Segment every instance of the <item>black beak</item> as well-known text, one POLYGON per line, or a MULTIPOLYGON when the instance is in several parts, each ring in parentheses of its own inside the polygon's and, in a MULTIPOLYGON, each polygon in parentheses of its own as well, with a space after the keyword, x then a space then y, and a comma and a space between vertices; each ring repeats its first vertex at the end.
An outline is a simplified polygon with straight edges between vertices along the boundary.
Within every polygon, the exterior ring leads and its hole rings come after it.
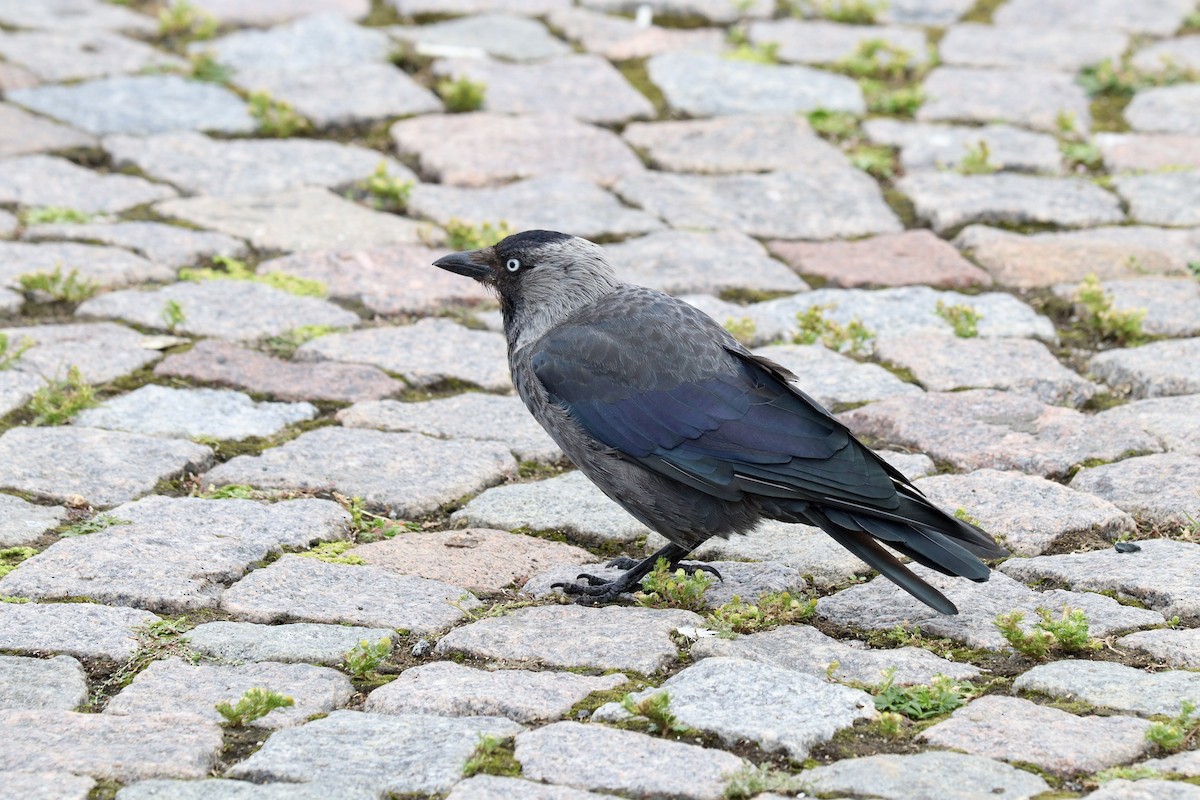
POLYGON ((491 281, 495 275, 489 264, 488 249, 468 251, 449 254, 433 262, 434 266, 481 281, 491 281))

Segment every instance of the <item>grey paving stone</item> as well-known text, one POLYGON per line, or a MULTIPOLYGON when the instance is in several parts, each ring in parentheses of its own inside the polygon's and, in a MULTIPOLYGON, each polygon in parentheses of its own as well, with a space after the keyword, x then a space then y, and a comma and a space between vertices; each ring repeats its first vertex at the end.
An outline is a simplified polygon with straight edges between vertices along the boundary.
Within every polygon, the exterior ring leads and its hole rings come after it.
POLYGON ((585 179, 569 176, 544 176, 517 181, 497 188, 464 188, 421 183, 414 188, 408 207, 411 214, 432 219, 442 226, 455 219, 475 224, 507 222, 512 230, 542 229, 555 230, 586 238, 623 237, 660 230, 663 226, 656 216, 625 206, 612 195, 585 179))
POLYGON ((0 709, 54 709, 71 710, 86 702, 88 695, 87 679, 83 669, 77 660, 69 656, 60 655, 47 659, 0 655, 0 709))
POLYGON ((1110 350, 1093 357, 1089 363, 1090 372, 1118 391, 1129 392, 1133 398, 1156 397, 1200 393, 1200 338, 1160 341, 1130 349, 1110 350))
POLYGON ((722 559, 778 562, 794 568, 819 588, 843 585, 854 581, 857 575, 869 571, 865 565, 816 527, 767 520, 761 523, 757 529, 744 536, 732 536, 727 539, 712 538, 693 551, 693 557, 704 562, 722 559))
POLYGON ((481 285, 442 270, 430 269, 432 262, 444 254, 444 250, 412 245, 394 245, 374 248, 307 251, 263 262, 260 266, 261 271, 279 271, 325 283, 331 297, 362 304, 375 313, 386 315, 413 314, 426 315, 454 306, 475 306, 495 300, 481 285))
POLYGON ((525 778, 587 789, 606 790, 634 796, 682 798, 686 800, 714 800, 721 797, 725 780, 741 768, 744 762, 734 755, 718 750, 651 737, 638 732, 572 722, 559 722, 517 735, 515 757, 521 763, 525 778), (606 755, 602 760, 593 757, 598 751, 606 755))
POLYGON ((938 475, 920 479, 916 484, 928 498, 949 512, 962 508, 1016 555, 1027 556, 1039 555, 1059 542, 1086 534, 1096 534, 1110 540, 1136 533, 1136 524, 1130 515, 1111 503, 1085 491, 1076 491, 1042 477, 1015 472, 982 469, 962 475, 938 475))
POLYGON ((795 384, 825 407, 835 407, 840 404, 864 403, 895 396, 921 394, 921 388, 905 382, 876 364, 862 363, 836 353, 820 345, 775 345, 756 349, 756 353, 772 360, 799 376, 795 384))
POLYGON ((395 633, 392 629, 330 624, 300 623, 269 625, 245 622, 218 621, 200 624, 187 632, 187 643, 191 650, 205 657, 233 663, 255 662, 312 663, 335 666, 342 663, 345 653, 353 649, 363 640, 374 643, 383 638, 393 638, 395 633))
MULTIPOLYGON (((1146 313, 1141 322, 1142 330, 1150 334, 1180 337, 1200 335, 1200 321, 1193 312, 1200 297, 1200 283, 1193 279, 1146 276, 1137 278, 1102 281, 1101 286, 1111 300, 1111 308, 1120 311, 1142 310, 1146 313)), ((1061 284, 1052 288, 1056 295, 1072 301, 1078 291, 1078 285, 1061 284)))
POLYGON ((1200 235, 1193 231, 1173 230, 1144 226, 1101 227, 1089 230, 1039 233, 1025 235, 974 224, 962 231, 954 240, 955 245, 991 274, 1001 284, 1018 288, 1048 287, 1065 281, 1080 282, 1091 273, 1102 279, 1136 278, 1156 274, 1188 276, 1187 261, 1200 258, 1200 235))
MULTIPOLYGON (((756 313, 760 304, 743 305, 733 302, 728 302, 709 294, 689 294, 678 298, 707 314, 718 322, 728 327, 737 326, 744 328, 748 343, 753 346, 767 345, 774 342, 788 341, 792 338, 787 326, 787 320, 780 320, 772 316, 756 313)), ((502 329, 502 322, 497 313, 497 327, 502 329)))
POLYGON ((124 376, 158 360, 160 354, 143 346, 145 336, 114 323, 89 323, 82 324, 38 325, 0 330, 14 343, 34 343, 13 366, 11 370, 0 373, 0 382, 5 382, 5 376, 14 377, 20 375, 36 378, 36 382, 15 381, 8 384, 19 393, 30 392, 44 385, 44 381, 65 378, 71 366, 77 366, 85 382, 96 384, 108 382, 124 376))
POLYGON ((949 391, 966 388, 996 388, 1032 395, 1044 403, 1080 407, 1098 392, 1098 387, 1061 364, 1040 341, 1012 338, 965 338, 932 334, 881 338, 875 348, 876 357, 911 371, 918 382, 930 391, 949 391))
POLYGON ((136 40, 105 30, 77 30, 21 31, 0 36, 0 54, 9 62, 21 65, 46 82, 54 83, 155 70, 183 70, 189 66, 186 61, 136 40))
POLYGON ((1113 180, 1118 192, 1128 205, 1130 218, 1145 223, 1172 226, 1191 226, 1200 225, 1200 181, 1200 172, 1172 172, 1171 173, 1128 176, 1120 176, 1113 180))
POLYGON ((1195 777, 1200 776, 1200 751, 1185 751, 1165 758, 1145 760, 1141 765, 1164 773, 1184 775, 1188 777, 1195 777))
POLYGON ((1091 124, 1087 95, 1069 74, 1029 69, 994 70, 951 66, 942 66, 932 71, 922 85, 926 100, 917 112, 918 120, 986 123, 1007 122, 1054 133, 1058 130, 1057 121, 1061 113, 1072 114, 1077 129, 1086 132, 1091 124))
POLYGON ((487 111, 522 114, 539 113, 564 114, 584 121, 605 124, 616 124, 636 118, 649 118, 655 115, 653 104, 627 82, 616 68, 604 58, 589 54, 572 54, 532 64, 512 64, 485 58, 444 59, 435 63, 433 69, 435 76, 457 80, 464 78, 487 86, 482 108, 487 111), (580 86, 588 87, 586 94, 579 91, 580 86))
POLYGON ((1137 599, 1162 612, 1164 616, 1200 617, 1200 590, 1194 579, 1200 559, 1200 545, 1163 539, 1138 541, 1139 551, 1124 553, 1109 549, 1096 551, 1010 560, 1000 567, 1005 573, 1022 580, 1051 578, 1078 590, 1115 591, 1121 595, 1137 599))
POLYGON ((1158 661, 1177 668, 1196 670, 1200 670, 1200 628, 1188 629, 1163 629, 1138 632, 1121 637, 1116 643, 1120 646, 1147 652, 1158 661))
POLYGON ((1151 73, 1162 72, 1171 67, 1180 67, 1188 69, 1200 69, 1200 43, 1191 36, 1180 36, 1180 37, 1154 43, 1139 49, 1133 56, 1131 63, 1135 69, 1151 73))
POLYGON ((245 256, 247 248, 243 242, 225 235, 155 222, 139 221, 121 221, 100 223, 47 223, 29 226, 21 238, 34 241, 53 240, 69 240, 100 243, 133 250, 154 263, 173 268, 192 265, 216 255, 239 258, 245 256))
POLYGON ((211 83, 186 80, 176 75, 146 75, 107 78, 71 85, 48 85, 8 92, 7 99, 30 109, 59 119, 95 135, 118 134, 144 135, 174 130, 202 130, 226 133, 250 133, 256 127, 243 102, 229 90, 211 83))
POLYGON ((859 435, 924 452, 961 470, 988 468, 1014 470, 1051 477, 1065 476, 1074 466, 1093 459, 1115 461, 1134 454, 1159 452, 1161 445, 1135 425, 1081 414, 1073 409, 1045 405, 1033 398, 987 389, 944 393, 930 392, 923 395, 891 398, 840 414, 839 418, 859 435), (942 420, 955 420, 955 425, 947 426, 942 420))
POLYGON ((812 790, 834 794, 866 795, 894 800, 988 800, 999 796, 1009 800, 1025 800, 1049 790, 1049 785, 1040 777, 985 757, 949 752, 932 751, 908 755, 877 755, 845 759, 804 773, 812 790))
POLYGON ((359 322, 358 316, 323 299, 296 295, 252 281, 216 280, 197 282, 180 282, 149 291, 125 290, 100 295, 82 303, 76 313, 81 318, 114 318, 150 328, 166 329, 168 324, 163 311, 171 301, 177 303, 185 318, 173 327, 174 332, 228 339, 249 340, 280 334, 300 326, 317 325, 335 327, 349 327, 359 322))
POLYGON ((73 208, 86 213, 116 212, 142 204, 176 196, 175 192, 169 187, 132 176, 116 174, 100 174, 78 166, 69 161, 53 156, 35 154, 0 160, 0 201, 29 207, 46 206, 73 208))
POLYGON ((617 135, 607 130, 572 118, 553 108, 539 113, 511 115, 483 111, 467 114, 424 115, 395 123, 389 131, 400 155, 417 157, 423 173, 445 184, 475 187, 502 184, 518 178, 570 175, 609 185, 621 177, 645 171, 641 161, 617 135))
POLYGON ((494 13, 470 16, 419 26, 394 26, 386 29, 390 36, 413 47, 418 55, 475 57, 488 56, 513 62, 534 61, 565 55, 571 52, 571 48, 548 31, 545 26, 536 20, 507 14, 494 13))
POLYGON ((1051 27, 1089 30, 1110 29, 1161 36, 1170 35, 1180 26, 1184 18, 1193 8, 1187 0, 1155 0, 1130 6, 1117 0, 1100 0, 1085 9, 1068 0, 1013 0, 995 12, 993 19, 996 25, 1021 25, 1046 28, 1051 27))
POLYGON ((171 280, 174 276, 172 270, 122 249, 74 243, 48 243, 0 242, 0 283, 17 288, 20 275, 35 273, 51 273, 58 267, 68 277, 73 270, 78 272, 79 279, 89 281, 102 288, 126 286, 149 281, 171 280))
POLYGON ((185 441, 161 439, 123 432, 71 427, 45 428, 13 428, 0 436, 0 488, 25 492, 36 497, 61 502, 74 495, 81 495, 89 504, 101 507, 112 506, 152 492, 157 481, 204 469, 213 458, 210 448, 185 441))
POLYGON ((697 16, 714 23, 734 22, 743 17, 753 18, 771 16, 775 4, 769 0, 755 0, 746 4, 744 10, 737 8, 731 9, 719 0, 650 0, 646 4, 636 0, 584 0, 583 6, 608 12, 629 14, 635 12, 640 5, 648 6, 653 14, 666 17, 679 16, 697 16))
POLYGON ((1131 781, 1124 779, 1117 779, 1104 784, 1101 788, 1088 796, 1094 800, 1200 800, 1200 789, 1191 784, 1156 779, 1131 781))
POLYGON ((12 495, 0 494, 0 547, 10 547, 27 545, 37 540, 44 532, 61 524, 66 515, 65 509, 55 506, 41 506, 32 504, 12 495))
MULTIPOLYGON (((741 658, 714 657, 704 659, 671 677, 660 686, 635 693, 635 701, 664 693, 668 694, 672 711, 682 724, 712 733, 728 746, 747 740, 754 742, 766 752, 782 752, 795 761, 805 759, 812 748, 830 740, 839 730, 850 727, 858 720, 876 718, 878 714, 869 695, 860 690, 829 683, 823 679, 766 663, 741 658), (819 716, 812 713, 814 708, 820 708, 819 716)), ((596 710, 594 718, 600 721, 623 721, 631 716, 618 703, 609 703, 596 710)))
POLYGON ((319 68, 332 70, 347 65, 365 62, 382 62, 387 60, 392 46, 386 33, 377 29, 358 26, 335 11, 303 17, 262 30, 248 29, 236 30, 214 40, 193 43, 188 49, 193 52, 211 51, 217 61, 237 72, 267 68, 297 71, 319 68))
POLYGON ((653 56, 646 64, 649 78, 662 92, 671 109, 696 117, 738 114, 808 112, 819 108, 861 114, 866 111, 861 89, 851 79, 801 66, 758 64, 725 59, 715 54, 679 52, 653 56))
POLYGON ((0 773, 1 798, 5 800, 87 800, 89 794, 96 784, 95 780, 89 777, 74 775, 64 772, 27 772, 5 771, 0 773))
POLYGON ((199 381, 229 385, 286 400, 322 400, 338 402, 355 402, 381 398, 403 390, 404 384, 374 367, 324 362, 308 363, 295 363, 278 359, 225 342, 207 340, 198 342, 190 351, 169 356, 155 368, 156 375, 182 377, 199 381))
POLYGON ((482 774, 457 783, 446 800, 506 800, 512 797, 520 797, 529 800, 594 800, 601 798, 612 800, 616 795, 598 794, 563 786, 556 786, 511 778, 482 774))
POLYGON ((248 689, 257 688, 277 692, 294 700, 293 706, 275 709, 248 724, 255 727, 277 729, 302 725, 311 715, 328 713, 348 704, 355 690, 346 676, 333 669, 305 664, 254 663, 237 666, 201 664, 195 666, 177 657, 153 661, 105 705, 104 714, 137 716, 149 713, 192 715, 220 723, 224 720, 214 707, 220 702, 236 703, 248 689))
POLYGON ((118 167, 131 165, 190 194, 231 195, 280 192, 303 186, 335 187, 347 185, 369 176, 383 163, 388 174, 400 180, 414 181, 416 177, 408 168, 374 150, 354 145, 302 139, 217 140, 195 132, 181 131, 145 137, 113 136, 104 138, 103 145, 118 167))
MULTIPOLYGON (((3 216, 0 216, 0 238, 8 238, 12 237, 20 226, 18 218, 14 215, 7 211, 3 211, 3 216)), ((4 289, 5 295, 0 295, 0 309, 7 311, 14 310, 8 307, 13 301, 11 298, 14 294, 4 289)))
POLYGON ((339 14, 348 19, 358 19, 366 15, 370 9, 369 0, 261 0, 249 5, 237 0, 196 0, 195 5, 224 23, 235 25, 268 26, 309 15, 330 13, 339 14))
POLYGON ((615 61, 649 57, 660 53, 681 50, 713 52, 722 52, 725 48, 724 32, 716 28, 681 29, 639 24, 633 19, 601 13, 582 7, 564 7, 553 10, 547 18, 550 25, 568 39, 577 43, 586 51, 598 54, 615 61))
POLYGON ((708 229, 730 228, 755 237, 795 239, 832 239, 901 231, 901 225, 884 200, 876 183, 863 172, 834 164, 813 170, 712 176, 688 175, 652 172, 623 179, 614 189, 627 201, 667 220, 673 227, 708 229), (763 204, 762 197, 774 198, 770 205, 763 204))
POLYGON ((1059 173, 1062 169, 1062 157, 1056 140, 1049 134, 1032 132, 1004 124, 988 124, 979 127, 906 122, 888 118, 866 120, 862 127, 873 142, 900 148, 900 160, 906 172, 958 168, 969 153, 978 152, 981 141, 988 147, 987 162, 1000 170, 1039 173, 1059 173))
POLYGON ((980 675, 979 669, 971 665, 948 661, 920 648, 910 647, 883 650, 868 648, 865 643, 855 640, 839 641, 808 625, 788 625, 771 631, 739 636, 735 639, 704 637, 694 642, 689 653, 696 660, 714 657, 733 657, 761 662, 825 679, 873 685, 883 681, 887 672, 893 669, 892 679, 896 685, 928 684, 939 674, 958 680, 969 680, 980 675))
POLYGON ((319 411, 309 403, 285 403, 255 402, 249 396, 229 390, 199 389, 178 389, 154 385, 147 385, 129 393, 107 400, 98 407, 82 411, 75 420, 75 424, 88 427, 122 430, 149 435, 183 438, 209 437, 224 440, 241 440, 251 437, 271 436, 289 425, 314 418, 319 411))
POLYGON ((994 695, 980 698, 957 710, 948 719, 925 730, 918 736, 930 744, 1007 761, 1033 764, 1052 774, 1064 777, 1081 773, 1092 773, 1139 758, 1150 746, 1145 735, 1150 722, 1120 715, 1105 717, 1092 715, 1080 716, 1019 698, 994 695))
POLYGON ((142 607, 170 614, 216 607, 223 588, 246 574, 255 564, 285 548, 303 548, 346 536, 347 515, 337 504, 323 500, 291 500, 269 505, 247 500, 213 500, 154 496, 114 508, 108 515, 120 523, 94 534, 63 538, 0 580, 3 594, 45 599, 62 599, 80 595, 115 605, 142 607))
POLYGON ((148 611, 83 603, 37 604, 0 603, 0 650, 19 654, 61 653, 79 658, 120 664, 132 657, 141 645, 136 635, 140 629, 160 619, 148 611))
POLYGON ((319 188, 296 189, 279 193, 232 197, 198 197, 162 202, 153 207, 161 214, 247 240, 257 249, 282 251, 337 248, 351 244, 362 247, 417 243, 424 231, 437 240, 439 235, 436 229, 399 216, 373 211, 319 188))
POLYGON ((877 12, 877 18, 887 22, 908 25, 945 26, 955 22, 972 8, 972 3, 968 0, 895 0, 877 12))
POLYGON ((665 668, 677 660, 678 652, 670 634, 679 626, 702 626, 702 618, 688 611, 608 606, 596 608, 567 605, 523 608, 501 617, 487 618, 454 629, 441 638, 435 648, 437 654, 464 653, 470 656, 512 662, 525 662, 550 666, 626 670, 649 675, 665 668), (571 630, 569 637, 561 635, 563 630, 571 630))
POLYGON ((18 28, 67 30, 72 29, 104 29, 125 30, 150 33, 155 30, 154 18, 120 7, 114 7, 99 0, 47 0, 41 3, 31 4, 18 0, 0 0, 0 22, 18 28))
POLYGON ((1035 666, 1016 679, 1013 685, 1014 690, 1039 692, 1053 697, 1086 702, 1096 706, 1148 716, 1159 714, 1174 716, 1179 713, 1181 701, 1200 702, 1200 674, 1183 670, 1170 670, 1152 673, 1113 662, 1074 660, 1065 660, 1035 666))
POLYGON ((38 85, 39 81, 35 75, 22 67, 5 63, 0 63, 0 89, 8 91, 20 88, 27 88, 38 85))
POLYGON ((1103 411, 1105 418, 1133 422, 1162 441, 1168 451, 1183 453, 1200 457, 1200 395, 1185 395, 1168 398, 1156 398, 1137 401, 1103 411))
POLYGON ((1124 116, 1134 131, 1200 135, 1200 84, 1181 84, 1179 85, 1146 89, 1137 93, 1124 111, 1124 116))
POLYGON ((260 784, 224 779, 206 779, 197 781, 151 780, 134 783, 119 790, 116 796, 122 800, 324 800, 333 797, 343 800, 377 800, 379 793, 368 786, 335 779, 321 780, 303 783, 282 783, 260 784))
POLYGON ((1066 29, 1058 26, 1044 27, 999 26, 969 23, 950 27, 938 45, 942 63, 974 67, 1014 68, 1059 70, 1073 73, 1106 59, 1118 61, 1128 45, 1128 36, 1116 30, 1082 31, 1066 29))
POLYGON ((146 714, 135 716, 112 716, 43 709, 0 711, 0 733, 8 744, 0 754, 0 770, 69 771, 123 782, 146 778, 166 777, 197 778, 206 776, 214 765, 222 749, 221 729, 214 723, 174 715, 146 714))
POLYGON ((441 629, 460 620, 470 608, 480 605, 473 595, 458 586, 411 576, 397 575, 381 568, 327 563, 315 559, 286 555, 265 568, 255 571, 226 591, 222 598, 222 608, 236 616, 252 622, 308 621, 392 628, 424 635, 441 629))
POLYGON ((1185 168, 1200 168, 1200 136, 1164 134, 1118 133, 1099 133, 1094 136, 1093 141, 1100 149, 1106 167, 1110 172, 1127 171, 1150 171, 1185 168))
MULTIPOLYGON (((993 572, 988 582, 980 583, 945 576, 921 566, 908 565, 916 574, 942 592, 960 608, 958 616, 945 616, 928 608, 882 577, 823 598, 818 602, 818 615, 833 622, 869 630, 888 630, 899 625, 908 629, 918 627, 927 635, 948 637, 972 647, 1004 652, 1009 647, 994 625, 996 615, 1016 610, 1024 612, 1023 629, 1038 621, 1035 609, 1042 608, 1060 614, 1064 605, 1084 610, 1089 624, 1090 635, 1097 638, 1146 626, 1161 624, 1162 615, 1155 611, 1124 606, 1109 597, 1095 593, 1060 590, 1036 592, 1001 572, 993 572)), ((1014 563, 1025 559, 1014 559, 1005 563, 1014 563)))
POLYGON ((764 20, 751 22, 748 31, 750 42, 761 45, 776 43, 779 60, 808 64, 831 64, 853 56, 864 42, 881 41, 908 53, 915 64, 927 61, 926 38, 922 31, 910 28, 843 24, 821 20, 815 21, 785 18, 777 20, 764 20))
POLYGON ((919 453, 910 453, 888 450, 880 450, 876 453, 907 477, 909 481, 935 474, 937 469, 933 461, 927 455, 919 453))
POLYGON ((22 372, 15 369, 0 372, 0 415, 5 415, 25 405, 33 396, 36 391, 45 385, 45 380, 38 375, 22 372))
POLYGON ((559 719, 576 704, 593 692, 610 690, 626 682, 626 677, 620 674, 592 677, 563 672, 516 670, 482 670, 447 662, 434 662, 407 669, 395 680, 370 692, 364 711, 385 714, 434 714, 453 717, 472 716, 506 717, 521 723, 559 719))

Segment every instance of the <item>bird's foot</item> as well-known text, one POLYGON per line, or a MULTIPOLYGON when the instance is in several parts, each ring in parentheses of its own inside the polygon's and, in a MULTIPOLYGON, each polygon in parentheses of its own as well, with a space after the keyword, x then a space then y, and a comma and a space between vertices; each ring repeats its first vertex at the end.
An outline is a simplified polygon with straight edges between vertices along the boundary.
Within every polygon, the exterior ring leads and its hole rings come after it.
MULTIPOLYGON (((710 565, 701 563, 677 563, 670 565, 672 570, 682 569, 686 575, 692 576, 699 572, 707 572, 723 582, 723 578, 718 570, 710 565)), ((633 569, 641 563, 637 560, 622 556, 613 559, 606 563, 607 568, 633 569)), ((585 578, 582 574, 579 578, 585 578)), ((593 578, 595 576, 585 576, 593 578)))
POLYGON ((672 545, 647 559, 640 561, 625 557, 616 558, 607 563, 607 567, 625 569, 624 573, 614 578, 607 578, 587 573, 578 574, 575 580, 585 582, 555 582, 550 587, 560 589, 564 594, 575 597, 579 605, 603 605, 617 600, 622 594, 639 590, 642 578, 650 572, 659 557, 668 557, 673 568, 683 569, 687 575, 694 575, 698 572, 708 572, 723 581, 722 577, 716 569, 706 564, 681 564, 676 560, 686 554, 686 550, 672 545))

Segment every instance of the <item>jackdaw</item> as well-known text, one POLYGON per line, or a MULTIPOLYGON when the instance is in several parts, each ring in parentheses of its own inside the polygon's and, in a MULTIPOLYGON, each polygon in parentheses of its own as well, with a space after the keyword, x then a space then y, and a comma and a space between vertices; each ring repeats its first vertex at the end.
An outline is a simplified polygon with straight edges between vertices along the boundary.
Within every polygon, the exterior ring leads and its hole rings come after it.
POLYGON ((909 570, 883 545, 941 573, 985 582, 990 570, 980 559, 1008 555, 987 533, 936 508, 898 471, 857 440, 847 428, 793 383, 797 377, 776 363, 750 352, 717 322, 689 304, 652 289, 620 283, 600 246, 559 232, 534 230, 511 235, 493 246, 444 256, 433 265, 480 281, 499 295, 513 382, 523 402, 571 461, 610 498, 672 543, 645 560, 617 559, 626 572, 613 581, 585 574, 563 589, 588 604, 608 602, 633 589, 662 557, 673 566, 709 537, 749 533, 763 518, 814 525, 919 600, 945 615, 958 613, 954 603, 909 570))

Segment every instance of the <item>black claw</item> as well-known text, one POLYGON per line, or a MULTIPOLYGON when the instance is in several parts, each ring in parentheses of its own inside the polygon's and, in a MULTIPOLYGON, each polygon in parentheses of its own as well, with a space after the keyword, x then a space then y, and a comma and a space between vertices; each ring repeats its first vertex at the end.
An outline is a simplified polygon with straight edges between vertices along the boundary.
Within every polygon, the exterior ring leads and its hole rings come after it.
POLYGON ((627 570, 637 566, 640 563, 636 560, 628 557, 621 556, 613 559, 606 563, 605 567, 612 568, 618 568, 627 570))

